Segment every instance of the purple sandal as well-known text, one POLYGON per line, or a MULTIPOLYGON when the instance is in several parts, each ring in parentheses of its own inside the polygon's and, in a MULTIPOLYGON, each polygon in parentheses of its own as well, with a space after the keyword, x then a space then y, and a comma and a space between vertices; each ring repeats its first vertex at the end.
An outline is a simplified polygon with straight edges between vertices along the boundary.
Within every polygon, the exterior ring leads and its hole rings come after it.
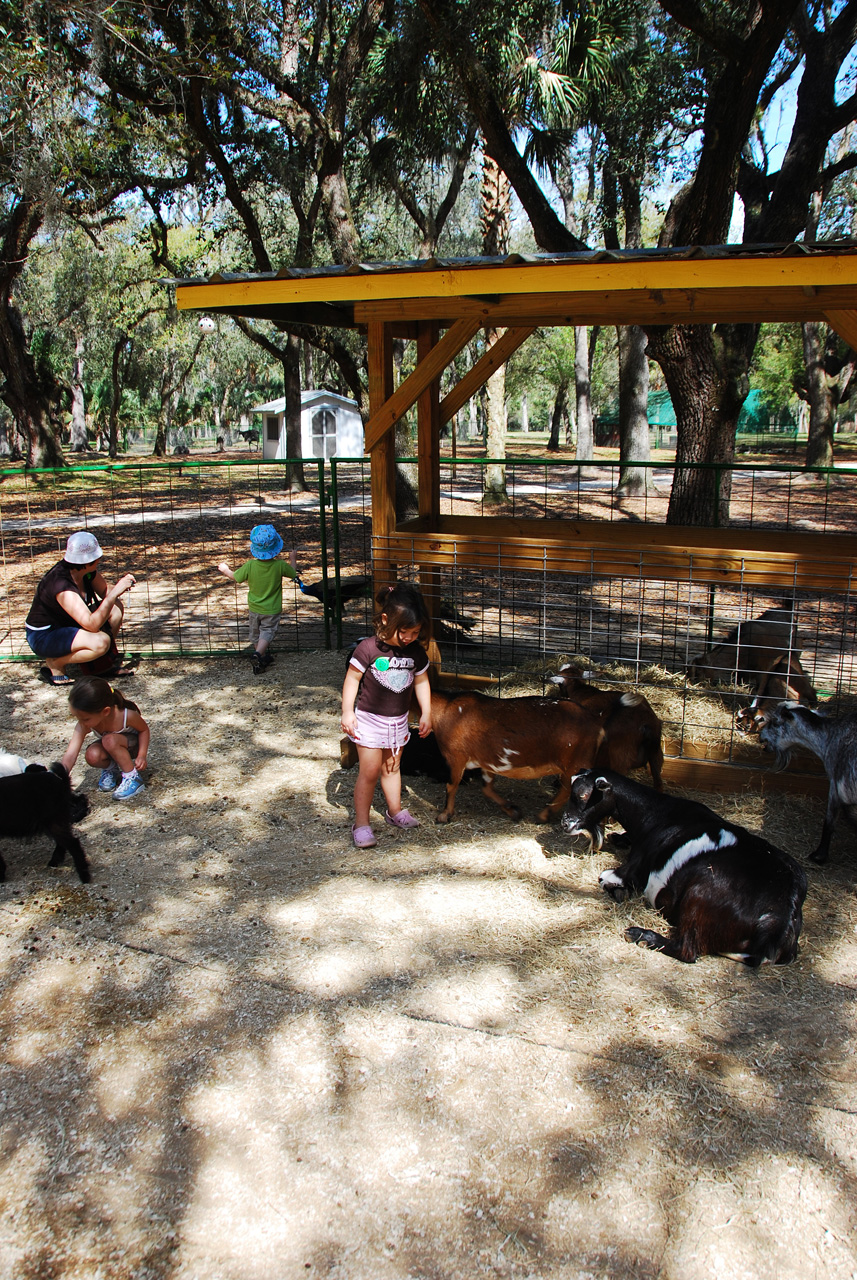
POLYGON ((389 811, 385 812, 385 820, 387 824, 400 829, 407 830, 415 828, 420 826, 419 821, 411 815, 407 809, 402 809, 395 815, 391 815, 389 811))
POLYGON ((362 826, 352 826, 352 833, 353 842, 356 847, 362 849, 367 849, 375 846, 377 842, 371 827, 367 825, 362 826))

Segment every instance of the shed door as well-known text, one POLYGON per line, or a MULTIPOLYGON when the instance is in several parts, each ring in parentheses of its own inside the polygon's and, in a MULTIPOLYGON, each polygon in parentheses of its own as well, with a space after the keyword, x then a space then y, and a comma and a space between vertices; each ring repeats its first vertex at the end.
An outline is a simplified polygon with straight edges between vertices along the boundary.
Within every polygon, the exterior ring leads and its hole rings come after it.
POLYGON ((328 459, 336 453, 337 442, 336 437, 337 422, 335 413, 328 409, 321 409, 313 415, 311 424, 312 436, 312 449, 314 457, 328 459))

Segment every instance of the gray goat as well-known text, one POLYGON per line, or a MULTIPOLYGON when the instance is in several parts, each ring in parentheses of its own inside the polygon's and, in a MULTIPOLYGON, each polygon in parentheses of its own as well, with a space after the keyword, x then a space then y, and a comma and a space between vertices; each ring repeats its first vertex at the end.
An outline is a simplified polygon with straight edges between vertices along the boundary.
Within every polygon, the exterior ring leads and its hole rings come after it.
POLYGON ((760 740, 776 754, 778 768, 784 768, 789 764, 792 747, 801 746, 818 756, 824 765, 829 781, 827 805, 819 846, 809 855, 811 862, 826 863, 834 826, 842 809, 851 822, 857 823, 857 713, 833 720, 814 710, 793 702, 786 702, 774 711, 760 733, 760 740))

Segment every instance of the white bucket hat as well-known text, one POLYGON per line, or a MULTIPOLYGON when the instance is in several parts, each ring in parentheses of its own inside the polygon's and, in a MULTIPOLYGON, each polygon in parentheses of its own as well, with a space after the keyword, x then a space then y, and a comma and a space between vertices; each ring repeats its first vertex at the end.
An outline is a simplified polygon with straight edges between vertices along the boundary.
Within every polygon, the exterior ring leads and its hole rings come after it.
POLYGON ((69 536, 64 557, 66 562, 75 565, 87 565, 103 557, 103 552, 95 536, 89 532, 81 531, 69 536))

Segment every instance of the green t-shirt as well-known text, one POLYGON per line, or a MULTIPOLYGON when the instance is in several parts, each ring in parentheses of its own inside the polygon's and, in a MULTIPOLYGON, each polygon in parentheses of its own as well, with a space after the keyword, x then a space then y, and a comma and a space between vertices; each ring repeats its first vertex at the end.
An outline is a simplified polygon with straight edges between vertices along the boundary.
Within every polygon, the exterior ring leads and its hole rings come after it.
POLYGON ((240 566, 234 573, 235 580, 239 582, 248 581, 248 610, 261 615, 279 614, 282 610, 282 577, 295 578, 296 572, 288 562, 276 558, 266 561, 251 558, 240 566))

